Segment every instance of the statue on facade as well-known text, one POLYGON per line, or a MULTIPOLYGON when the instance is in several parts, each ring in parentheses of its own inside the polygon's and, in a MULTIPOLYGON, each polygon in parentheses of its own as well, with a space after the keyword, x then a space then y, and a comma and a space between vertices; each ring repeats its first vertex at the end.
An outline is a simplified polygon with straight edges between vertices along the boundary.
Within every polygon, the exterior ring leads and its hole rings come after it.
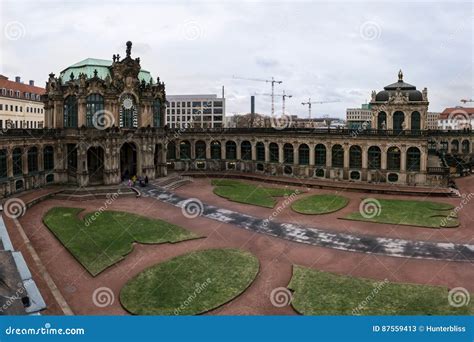
POLYGON ((126 46, 127 46, 126 51, 127 58, 128 57, 132 56, 131 55, 132 42, 131 41, 127 41, 126 46))
POLYGON ((376 92, 374 89, 371 94, 372 102, 375 102, 376 100, 376 92))

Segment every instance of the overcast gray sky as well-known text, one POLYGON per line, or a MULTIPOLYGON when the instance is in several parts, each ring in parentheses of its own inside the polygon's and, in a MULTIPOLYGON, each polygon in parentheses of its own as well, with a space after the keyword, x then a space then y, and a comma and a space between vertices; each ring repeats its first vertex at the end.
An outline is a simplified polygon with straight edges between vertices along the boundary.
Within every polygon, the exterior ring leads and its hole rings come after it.
MULTIPOLYGON (((473 6, 471 2, 399 2, 247 1, 77 1, 0 1, 1 42, 0 73, 10 76, 21 75, 23 80, 33 79, 42 86, 50 72, 59 73, 62 69, 87 57, 110 59, 115 52, 125 56, 125 41, 133 41, 132 57, 141 57, 141 65, 166 83, 167 94, 220 93, 222 84, 226 87, 227 114, 248 112, 252 93, 270 93, 270 84, 233 79, 232 75, 265 79, 273 76, 284 83, 275 87, 278 94, 283 90, 294 97, 287 101, 287 112, 307 117, 307 109, 300 104, 309 97, 315 100, 341 100, 337 103, 313 106, 313 117, 325 114, 344 118, 346 108, 359 106, 370 98, 370 92, 396 81, 399 68, 403 70, 406 82, 416 85, 420 90, 427 86, 431 111, 440 111, 446 107, 460 105, 460 98, 473 98, 473 6)), ((270 113, 270 97, 257 96, 257 112, 270 113)), ((281 100, 277 98, 276 107, 281 112, 281 100)))

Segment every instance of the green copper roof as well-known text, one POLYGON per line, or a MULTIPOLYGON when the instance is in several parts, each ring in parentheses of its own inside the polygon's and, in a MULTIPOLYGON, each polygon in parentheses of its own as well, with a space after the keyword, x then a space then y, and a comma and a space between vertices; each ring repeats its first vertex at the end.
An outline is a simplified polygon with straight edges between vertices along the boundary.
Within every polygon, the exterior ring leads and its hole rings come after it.
MULTIPOLYGON (((102 79, 105 79, 110 73, 108 67, 112 65, 112 61, 108 60, 97 59, 91 58, 87 58, 68 67, 61 72, 59 76, 63 82, 69 81, 71 73, 74 73, 74 78, 77 79, 79 74, 83 73, 87 75, 88 79, 94 77, 94 70, 97 70, 97 76, 102 79)), ((148 83, 153 79, 149 71, 141 69, 138 76, 141 82, 143 80, 148 83)))

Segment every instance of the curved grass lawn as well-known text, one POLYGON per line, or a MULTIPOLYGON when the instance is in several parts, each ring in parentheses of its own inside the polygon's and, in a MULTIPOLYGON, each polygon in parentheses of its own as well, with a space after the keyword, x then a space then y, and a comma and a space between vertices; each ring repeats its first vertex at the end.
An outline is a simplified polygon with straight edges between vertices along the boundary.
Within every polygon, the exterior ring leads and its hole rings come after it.
POLYGON ((439 286, 416 285, 395 283, 345 276, 314 270, 299 266, 294 266, 292 279, 288 287, 294 291, 292 303, 295 310, 304 315, 470 315, 474 314, 474 305, 473 301, 466 306, 456 307, 450 306, 448 298, 448 288, 439 286))
POLYGON ((131 280, 121 289, 120 300, 125 309, 131 313, 139 315, 191 315, 203 313, 218 307, 226 303, 241 294, 254 281, 259 269, 258 259, 248 252, 234 249, 213 249, 209 250, 198 251, 176 257, 168 261, 158 264, 147 269, 131 280))
POLYGON ((303 198, 296 201, 291 205, 292 210, 299 213, 306 214, 314 214, 314 215, 331 213, 339 210, 345 207, 350 201, 345 197, 337 195, 322 194, 320 195, 314 195, 303 198))
POLYGON ((454 210, 454 206, 446 203, 442 203, 426 201, 408 200, 380 199, 376 199, 381 204, 375 212, 379 214, 372 217, 364 217, 360 211, 352 213, 344 217, 344 219, 391 224, 417 226, 431 228, 453 228, 459 226, 459 222, 456 214, 454 210))
POLYGON ((100 211, 88 214, 81 220, 77 215, 84 209, 78 208, 55 207, 49 210, 44 216, 43 221, 46 225, 70 252, 87 270, 94 277, 108 267, 123 259, 133 248, 132 243, 137 242, 147 244, 171 243, 198 238, 198 236, 180 227, 161 220, 153 219, 129 213, 114 211, 100 211))
POLYGON ((232 201, 241 203, 254 205, 269 208, 273 208, 277 202, 273 197, 294 196, 302 192, 292 189, 262 187, 264 186, 258 185, 250 184, 234 180, 224 179, 214 179, 211 183, 214 187, 213 192, 217 195, 232 201))

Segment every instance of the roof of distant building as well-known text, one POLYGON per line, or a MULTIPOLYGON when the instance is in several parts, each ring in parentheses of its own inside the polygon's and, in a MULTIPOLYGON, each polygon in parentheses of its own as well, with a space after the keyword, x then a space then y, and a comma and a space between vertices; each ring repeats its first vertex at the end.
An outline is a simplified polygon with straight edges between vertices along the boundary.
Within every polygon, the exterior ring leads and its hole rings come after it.
POLYGON ((19 82, 9 80, 8 77, 4 76, 5 75, 0 75, 0 89, 4 88, 8 90, 19 91, 21 92, 21 98, 24 98, 24 93, 27 93, 39 95, 43 94, 46 90, 43 88, 32 85, 26 84, 19 82))
POLYGON ((439 119, 448 119, 450 116, 454 118, 462 118, 462 116, 474 116, 474 107, 467 107, 469 108, 462 107, 458 106, 460 107, 452 107, 444 109, 444 111, 439 115, 439 119))

